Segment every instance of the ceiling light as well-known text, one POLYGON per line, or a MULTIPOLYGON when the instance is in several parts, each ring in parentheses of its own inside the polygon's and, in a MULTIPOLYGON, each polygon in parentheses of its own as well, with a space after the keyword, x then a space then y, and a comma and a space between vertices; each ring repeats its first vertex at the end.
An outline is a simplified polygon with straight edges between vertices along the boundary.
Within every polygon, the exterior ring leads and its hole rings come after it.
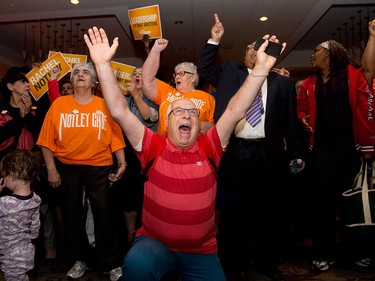
POLYGON ((80 0, 70 0, 71 3, 76 5, 80 3, 80 0))
POLYGON ((267 21, 268 19, 269 18, 265 16, 261 16, 263 17, 260 17, 260 21, 267 21))

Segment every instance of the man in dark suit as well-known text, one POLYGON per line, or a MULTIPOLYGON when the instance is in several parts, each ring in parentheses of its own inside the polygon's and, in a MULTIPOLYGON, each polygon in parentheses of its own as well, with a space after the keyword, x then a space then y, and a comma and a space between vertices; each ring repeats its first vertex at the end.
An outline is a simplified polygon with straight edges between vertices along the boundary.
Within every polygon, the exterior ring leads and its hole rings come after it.
MULTIPOLYGON (((280 272, 277 267, 285 225, 282 221, 283 202, 282 180, 287 176, 289 162, 299 158, 304 159, 307 148, 301 125, 297 117, 296 108, 296 92, 293 80, 271 71, 261 88, 261 117, 257 124, 250 125, 246 117, 238 123, 219 168, 219 181, 225 190, 225 197, 223 213, 221 218, 220 227, 219 251, 224 267, 232 280, 248 280, 249 244, 253 245, 253 256, 257 269, 273 280, 283 280, 280 272), (250 234, 247 229, 251 230, 250 234)), ((214 117, 216 122, 224 111, 229 101, 252 70, 255 64, 257 52, 254 48, 255 42, 247 46, 244 65, 231 61, 227 61, 220 65, 215 64, 221 38, 224 33, 224 27, 215 13, 215 23, 211 30, 211 39, 207 41, 202 51, 198 65, 198 69, 200 76, 216 88, 216 105, 214 117)), ((304 168, 304 161, 299 171, 304 168)))

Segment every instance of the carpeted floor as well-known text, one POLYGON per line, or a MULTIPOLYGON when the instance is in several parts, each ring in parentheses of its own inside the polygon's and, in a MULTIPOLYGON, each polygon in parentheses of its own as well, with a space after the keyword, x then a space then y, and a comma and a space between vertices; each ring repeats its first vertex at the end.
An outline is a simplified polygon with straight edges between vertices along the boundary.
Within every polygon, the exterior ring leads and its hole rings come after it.
MULTIPOLYGON (((295 262, 289 261, 281 264, 279 268, 283 274, 285 281, 375 281, 375 268, 373 267, 364 270, 360 270, 348 265, 338 264, 327 272, 321 273, 310 271, 310 261, 303 261, 295 262)), ((72 266, 73 262, 67 259, 62 259, 51 265, 47 265, 43 260, 37 261, 35 269, 30 272, 30 281, 56 281, 67 280, 66 273, 70 268, 72 266)), ((85 275, 77 280, 82 281, 110 280, 109 276, 95 270, 88 270, 85 275)), ((269 281, 269 279, 256 271, 250 263, 249 268, 249 277, 251 281, 269 281)), ((2 275, 0 272, 0 280, 5 281, 2 275)), ((227 280, 230 281, 239 281, 237 280, 227 280)))
POLYGON ((356 268, 350 265, 342 265, 338 264, 327 272, 321 273, 310 270, 310 262, 306 262, 308 261, 299 264, 297 263, 285 263, 279 267, 284 276, 286 281, 375 281, 375 268, 369 268, 365 270, 356 268))
MULTIPOLYGON (((297 247, 290 247, 285 253, 284 261, 278 266, 286 281, 375 281, 375 264, 365 269, 357 267, 352 263, 349 264, 343 261, 339 261, 329 270, 325 272, 316 272, 311 270, 310 252, 311 248, 299 246, 297 247)), ((46 263, 43 253, 37 252, 37 257, 35 263, 35 268, 29 273, 30 281, 52 281, 73 280, 67 278, 66 274, 75 262, 68 258, 68 253, 64 251, 54 263, 50 264, 46 263)), ((99 281, 103 280, 110 281, 109 276, 92 268, 86 272, 84 276, 76 280, 83 281, 99 281)), ((256 270, 252 262, 250 262, 248 275, 250 281, 271 281, 266 277, 256 270)), ((167 278, 162 281, 178 281, 174 278, 167 278)), ((0 273, 0 281, 5 281, 1 271, 0 273)), ((227 281, 239 281, 228 278, 227 281)))

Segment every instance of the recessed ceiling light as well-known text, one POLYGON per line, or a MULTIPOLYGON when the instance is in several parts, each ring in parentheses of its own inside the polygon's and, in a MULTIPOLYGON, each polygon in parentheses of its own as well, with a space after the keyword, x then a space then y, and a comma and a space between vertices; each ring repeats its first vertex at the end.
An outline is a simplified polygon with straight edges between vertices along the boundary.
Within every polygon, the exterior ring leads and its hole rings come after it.
POLYGON ((268 19, 269 18, 265 16, 261 16, 263 17, 260 17, 260 21, 267 21, 268 19))
POLYGON ((71 3, 76 5, 80 3, 80 0, 70 0, 71 3))

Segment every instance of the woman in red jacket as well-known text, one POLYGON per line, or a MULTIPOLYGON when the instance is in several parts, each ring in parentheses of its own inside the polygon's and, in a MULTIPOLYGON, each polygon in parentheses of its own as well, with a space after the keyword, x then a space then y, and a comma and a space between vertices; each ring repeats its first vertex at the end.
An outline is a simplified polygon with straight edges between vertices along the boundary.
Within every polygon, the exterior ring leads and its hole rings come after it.
MULTIPOLYGON (((374 159, 375 143, 375 123, 373 109, 374 105, 373 92, 369 85, 373 78, 370 69, 355 68, 345 48, 339 43, 333 40, 329 40, 316 45, 310 60, 316 72, 305 80, 301 86, 298 98, 298 110, 299 118, 303 120, 306 128, 311 131, 310 143, 311 147, 311 156, 310 169, 312 178, 313 204, 313 268, 320 271, 328 269, 336 260, 336 224, 337 218, 342 218, 341 193, 351 186, 360 166, 361 157, 368 159, 374 159)), ((374 37, 371 33, 364 58, 366 62, 365 66, 374 64, 374 48, 368 48, 373 43, 374 37)), ((357 250, 350 253, 351 257, 356 259, 359 265, 368 266, 370 260, 362 261, 366 254, 357 244, 357 250)))

